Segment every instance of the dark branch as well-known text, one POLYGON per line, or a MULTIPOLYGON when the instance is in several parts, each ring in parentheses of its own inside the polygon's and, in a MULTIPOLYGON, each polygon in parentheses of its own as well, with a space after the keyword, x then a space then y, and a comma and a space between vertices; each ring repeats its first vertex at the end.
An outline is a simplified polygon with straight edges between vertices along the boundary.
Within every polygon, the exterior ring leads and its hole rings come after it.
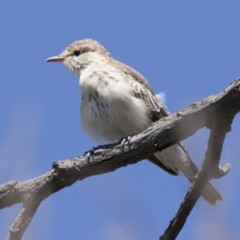
MULTIPOLYGON (((10 182, 0 185, 0 209, 11 206, 17 203, 23 203, 23 209, 13 226, 19 226, 21 216, 26 213, 27 219, 26 228, 40 203, 40 202, 49 196, 65 187, 69 186, 77 181, 94 175, 101 174, 113 171, 121 167, 140 161, 158 149, 162 150, 194 134, 199 129, 203 127, 210 127, 220 119, 233 119, 236 113, 240 111, 240 79, 238 79, 220 94, 211 96, 199 102, 194 103, 182 111, 176 113, 158 121, 144 132, 133 137, 123 145, 119 143, 101 146, 88 154, 83 156, 65 160, 54 163, 52 170, 36 178, 21 182, 10 182)), ((213 177, 219 177, 219 171, 224 176, 224 168, 215 168, 213 177)), ((211 154, 205 158, 213 157, 219 160, 221 150, 216 156, 211 154)), ((201 195, 199 190, 197 196, 201 195)))

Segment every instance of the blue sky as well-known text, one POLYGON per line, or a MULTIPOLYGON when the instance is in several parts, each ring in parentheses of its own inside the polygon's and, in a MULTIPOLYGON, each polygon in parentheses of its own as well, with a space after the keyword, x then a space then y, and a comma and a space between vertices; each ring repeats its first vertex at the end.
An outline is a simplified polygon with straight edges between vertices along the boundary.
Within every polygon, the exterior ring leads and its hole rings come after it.
MULTIPOLYGON (((137 1, 79 1, 75 0, 69 1, 31 1, 2 1, 0 11, 0 22, 1 36, 0 40, 1 70, 0 107, 1 111, 0 126, 0 183, 12 180, 21 181, 38 176, 51 168, 52 162, 80 155, 96 145, 83 132, 80 125, 79 116, 80 91, 78 87, 78 79, 59 64, 46 63, 45 59, 59 53, 73 41, 91 37, 102 43, 115 58, 135 68, 147 78, 156 93, 165 92, 167 97, 166 103, 170 111, 174 112, 208 96, 221 91, 240 75, 239 53, 240 49, 239 13, 240 5, 239 1, 137 1)), ((137 164, 122 168, 114 172, 86 179, 51 196, 42 203, 23 239, 54 239, 135 240, 157 239, 162 234, 177 210, 190 185, 183 176, 173 177, 157 168, 145 160, 137 164)), ((198 201, 178 239, 240 239, 240 214, 238 208, 240 197, 240 180, 239 167, 240 143, 239 116, 237 116, 227 137, 223 150, 221 163, 229 162, 233 167, 226 177, 213 182, 226 200, 212 207, 202 199, 198 201)), ((207 144, 208 130, 201 130, 194 136, 183 142, 197 164, 201 164, 207 144)), ((11 224, 20 209, 20 204, 0 211, 0 239, 4 239, 11 224)))

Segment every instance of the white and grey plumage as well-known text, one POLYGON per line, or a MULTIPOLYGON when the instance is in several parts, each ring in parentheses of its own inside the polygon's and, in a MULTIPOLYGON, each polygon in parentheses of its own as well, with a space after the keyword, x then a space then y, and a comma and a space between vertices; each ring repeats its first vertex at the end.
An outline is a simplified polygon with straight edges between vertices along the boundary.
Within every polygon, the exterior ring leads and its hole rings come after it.
MULTIPOLYGON (((92 139, 99 142, 104 141, 109 142, 113 142, 129 135, 137 134, 145 130, 155 121, 161 118, 170 115, 163 103, 158 100, 147 81, 140 73, 128 66, 116 60, 107 52, 103 46, 96 41, 89 39, 77 41, 68 46, 60 55, 47 59, 48 62, 61 62, 71 71, 79 76, 79 83, 82 93, 82 98, 80 111, 81 119, 81 123, 84 130, 92 139)), ((177 175, 180 171, 192 182, 198 169, 181 143, 178 143, 160 152, 156 152, 147 158, 152 162, 171 174, 177 175)), ((201 195, 210 203, 215 204, 217 200, 224 200, 218 192, 210 183, 207 183, 201 195)))

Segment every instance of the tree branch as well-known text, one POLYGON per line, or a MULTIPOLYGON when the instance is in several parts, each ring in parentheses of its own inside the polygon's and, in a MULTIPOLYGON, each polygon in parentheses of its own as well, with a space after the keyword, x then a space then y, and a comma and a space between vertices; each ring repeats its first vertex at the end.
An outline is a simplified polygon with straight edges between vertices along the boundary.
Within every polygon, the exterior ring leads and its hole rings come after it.
POLYGON ((190 213, 197 201, 200 197, 203 189, 206 183, 212 178, 218 178, 224 176, 230 169, 230 165, 226 164, 224 168, 219 168, 219 162, 224 141, 227 132, 230 131, 230 126, 232 122, 232 118, 227 121, 224 119, 214 121, 211 125, 211 130, 206 153, 202 168, 198 172, 193 183, 180 206, 180 207, 177 213, 162 236, 158 239, 163 240, 172 240, 176 238, 183 227, 190 213))
MULTIPOLYGON (((121 167, 140 161, 158 149, 162 150, 192 135, 199 129, 205 126, 211 128, 211 135, 213 130, 212 126, 220 119, 230 120, 234 118, 235 114, 240 111, 240 79, 238 79, 220 94, 211 96, 201 101, 195 103, 183 110, 158 121, 155 123, 143 133, 136 135, 131 138, 124 144, 119 143, 100 146, 87 154, 83 156, 56 162, 53 165, 53 169, 39 177, 22 182, 17 182, 13 181, 0 185, 0 209, 11 206, 17 203, 23 203, 23 208, 11 229, 13 230, 15 226, 21 226, 22 215, 26 214, 26 225, 18 232, 21 232, 21 236, 29 223, 41 201, 63 188, 71 185, 77 181, 94 175, 101 174, 113 171, 121 167)), ((210 159, 214 159, 213 170, 213 177, 223 176, 227 171, 228 167, 218 169, 215 164, 219 161, 221 150, 216 153, 206 153, 206 162, 211 162, 210 159), (217 174, 222 172, 222 175, 217 174)), ((219 147, 221 147, 225 136, 222 136, 222 140, 217 143, 219 147)), ((10 231, 8 239, 16 239, 10 231)), ((215 143, 209 140, 209 147, 211 151, 210 145, 214 147, 215 143)), ((201 180, 200 176, 196 179, 195 186, 201 180)), ((200 197, 202 185, 199 190, 195 190, 200 197)), ((190 196, 196 193, 189 193, 190 196)), ((210 176, 211 175, 207 175, 207 180, 210 176)))
POLYGON ((20 240, 26 229, 30 223, 37 209, 41 202, 40 200, 35 201, 35 200, 30 198, 28 201, 23 203, 23 206, 19 214, 10 228, 8 235, 6 239, 7 240, 20 240))

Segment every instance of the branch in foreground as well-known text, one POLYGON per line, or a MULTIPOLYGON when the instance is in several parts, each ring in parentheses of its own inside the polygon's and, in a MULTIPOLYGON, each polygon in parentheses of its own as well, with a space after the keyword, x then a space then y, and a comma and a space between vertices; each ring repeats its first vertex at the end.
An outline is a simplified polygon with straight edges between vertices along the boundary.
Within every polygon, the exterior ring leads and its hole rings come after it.
MULTIPOLYGON (((28 217, 29 222, 37 209, 39 203, 49 196, 65 187, 69 186, 77 181, 94 175, 106 173, 127 165, 135 163, 145 158, 150 154, 154 152, 158 149, 162 150, 194 134, 199 129, 205 126, 208 127, 219 118, 233 118, 236 113, 240 111, 240 79, 238 79, 220 94, 211 96, 199 102, 192 104, 187 108, 180 112, 176 113, 158 121, 144 132, 131 138, 126 144, 122 145, 118 143, 99 147, 87 155, 70 159, 63 161, 59 161, 53 164, 53 169, 39 177, 18 183, 13 181, 0 185, 0 209, 11 206, 14 204, 22 202, 24 208, 31 208, 29 200, 33 199, 36 203, 34 211, 27 211, 33 215, 28 217)), ((18 231, 24 231, 24 228, 19 227, 18 231)))

